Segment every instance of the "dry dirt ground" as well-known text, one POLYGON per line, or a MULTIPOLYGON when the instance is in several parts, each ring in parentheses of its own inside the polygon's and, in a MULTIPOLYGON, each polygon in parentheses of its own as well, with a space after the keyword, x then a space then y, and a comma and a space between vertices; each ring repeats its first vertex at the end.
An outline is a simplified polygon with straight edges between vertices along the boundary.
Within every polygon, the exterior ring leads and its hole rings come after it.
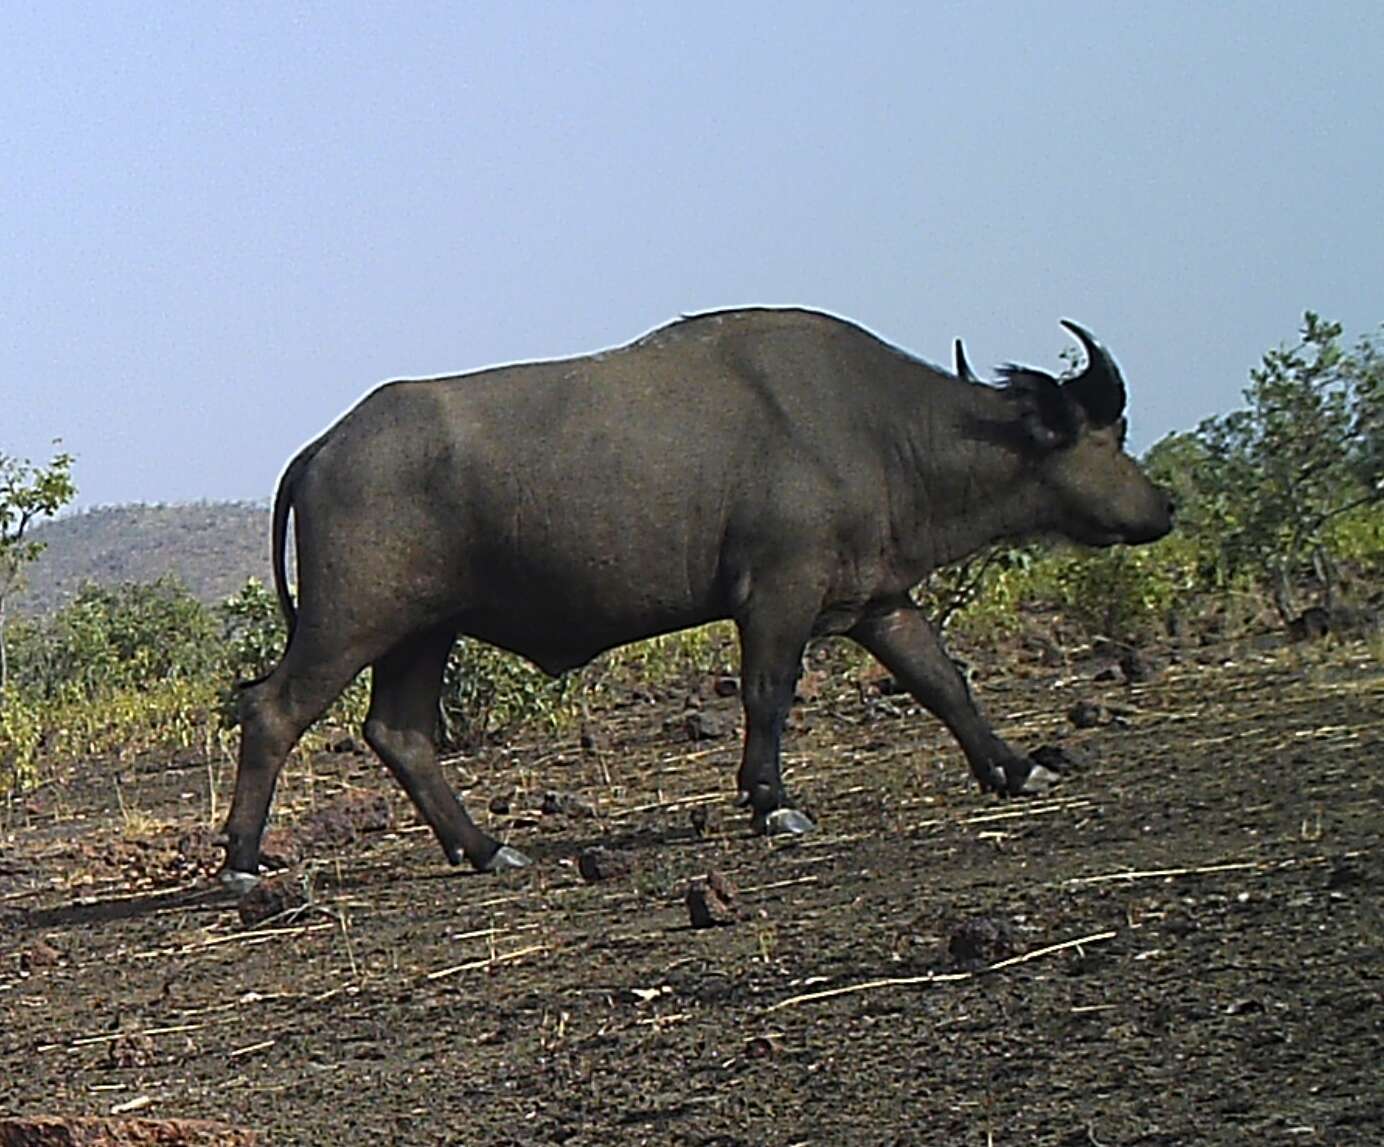
POLYGON ((331 752, 289 766, 276 823, 298 832, 307 905, 268 925, 242 926, 234 899, 210 886, 209 785, 224 807, 231 769, 195 759, 88 764, 10 809, 0 831, 0 1116, 43 1112, 211 1118, 260 1129, 271 1144, 1096 1144, 1375 1144, 1384 1142, 1384 959, 1381 947, 1384 679, 1377 644, 1224 654, 1173 665, 1142 686, 1093 681, 1098 664, 1021 667, 980 681, 981 697, 1004 732, 1023 746, 1060 742, 1081 762, 1051 798, 1002 803, 976 794, 953 743, 908 700, 812 671, 788 743, 789 782, 815 809, 821 831, 798 841, 756 839, 729 803, 737 754, 737 701, 701 682, 702 708, 688 739, 687 687, 655 697, 626 693, 592 715, 585 749, 574 734, 448 762, 472 809, 536 859, 532 869, 496 878, 449 870, 376 764, 358 751, 331 752), (716 868, 738 887, 739 920, 694 931, 684 899, 689 880, 716 868), (334 832, 327 812, 344 791, 389 792, 394 828, 334 832), (594 844, 629 853, 633 871, 588 885, 574 859, 594 844), (1095 727, 1078 732, 1065 715, 1082 698, 1102 705, 1095 727))

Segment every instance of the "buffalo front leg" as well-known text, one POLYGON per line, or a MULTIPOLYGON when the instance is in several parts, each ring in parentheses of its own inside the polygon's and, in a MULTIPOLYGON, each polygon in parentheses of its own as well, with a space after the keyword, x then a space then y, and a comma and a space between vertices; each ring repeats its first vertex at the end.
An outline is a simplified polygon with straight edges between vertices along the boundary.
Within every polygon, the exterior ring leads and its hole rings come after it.
POLYGON ((810 625, 778 616, 753 613, 737 621, 741 644, 742 699, 746 720, 745 742, 738 777, 738 804, 752 808, 754 829, 768 834, 809 832, 815 827, 811 819, 791 805, 781 778, 780 759, 783 730, 792 702, 810 625))
POLYGON ((436 630, 404 642, 374 664, 370 708, 364 726, 364 737, 393 774, 434 833, 451 865, 459 864, 463 857, 478 871, 494 871, 525 866, 530 862, 521 852, 500 843, 476 826, 446 781, 438 765, 435 739, 438 720, 438 704, 444 669, 455 635, 448 630, 436 630))
POLYGON ((909 601, 884 612, 864 617, 850 632, 850 636, 873 654, 919 702, 939 718, 956 737, 982 789, 1008 795, 1040 792, 1054 784, 1058 774, 1017 753, 996 734, 978 708, 962 675, 946 652, 932 623, 909 601))

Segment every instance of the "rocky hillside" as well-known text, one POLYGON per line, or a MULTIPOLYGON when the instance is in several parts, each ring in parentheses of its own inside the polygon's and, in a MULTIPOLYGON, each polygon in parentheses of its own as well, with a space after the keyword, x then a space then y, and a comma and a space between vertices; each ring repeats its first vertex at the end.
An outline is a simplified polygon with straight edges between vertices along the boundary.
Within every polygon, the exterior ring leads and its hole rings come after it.
POLYGON ((27 586, 14 602, 18 613, 42 613, 63 605, 85 581, 108 586, 127 581, 151 581, 165 575, 177 576, 196 597, 211 603, 235 593, 249 576, 270 580, 270 513, 262 503, 201 503, 178 505, 130 505, 103 507, 69 515, 36 528, 30 536, 47 544, 44 554, 27 570, 27 586))

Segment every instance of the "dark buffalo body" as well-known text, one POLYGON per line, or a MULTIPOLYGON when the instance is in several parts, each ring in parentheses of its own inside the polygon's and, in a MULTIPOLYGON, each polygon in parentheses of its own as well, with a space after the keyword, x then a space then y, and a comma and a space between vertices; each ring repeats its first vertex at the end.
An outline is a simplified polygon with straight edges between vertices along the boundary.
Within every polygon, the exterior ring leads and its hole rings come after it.
POLYGON ((281 481, 274 517, 276 580, 292 631, 279 668, 242 694, 243 742, 228 835, 228 878, 253 875, 275 777, 294 741, 364 666, 375 667, 366 737, 408 791, 454 863, 464 856, 480 869, 523 861, 473 825, 440 776, 432 743, 442 668, 454 637, 467 634, 520 654, 553 674, 574 668, 613 646, 721 618, 733 618, 740 634, 747 732, 739 788, 761 823, 800 829, 779 777, 779 739, 806 641, 815 634, 847 633, 870 650, 955 733, 983 787, 1019 792, 1051 779, 997 738, 980 715, 931 626, 906 595, 928 572, 996 540, 1051 533, 1094 545, 1151 541, 1170 529, 1169 502, 1123 451, 1124 386, 1108 353, 1072 324, 1090 360, 1082 375, 1062 385, 1040 371, 1006 367, 1003 385, 991 386, 922 363, 848 322, 808 311, 755 309, 701 315, 671 324, 617 350, 566 360, 509 366, 456 377, 390 383, 374 391, 291 463, 281 481), (300 587, 296 612, 283 576, 289 510, 294 514, 300 587))

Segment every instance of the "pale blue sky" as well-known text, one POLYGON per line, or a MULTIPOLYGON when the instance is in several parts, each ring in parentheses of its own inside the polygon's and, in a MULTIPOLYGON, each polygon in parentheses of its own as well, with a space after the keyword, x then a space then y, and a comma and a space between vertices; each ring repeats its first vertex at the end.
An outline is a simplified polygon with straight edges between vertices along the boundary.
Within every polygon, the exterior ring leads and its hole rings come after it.
POLYGON ((1114 350, 1130 381, 1135 446, 1235 405, 1249 369, 1269 346, 1291 338, 1309 306, 1361 335, 1384 319, 1384 3, 871 3, 75 4, 6 0, 0 25, 0 453, 46 459, 55 435, 76 455, 81 504, 266 497, 290 454, 378 381, 611 346, 685 311, 745 303, 807 304, 847 315, 919 355, 945 362, 959 334, 977 365, 1015 358, 1056 366, 1063 315, 1083 321, 1114 350))

